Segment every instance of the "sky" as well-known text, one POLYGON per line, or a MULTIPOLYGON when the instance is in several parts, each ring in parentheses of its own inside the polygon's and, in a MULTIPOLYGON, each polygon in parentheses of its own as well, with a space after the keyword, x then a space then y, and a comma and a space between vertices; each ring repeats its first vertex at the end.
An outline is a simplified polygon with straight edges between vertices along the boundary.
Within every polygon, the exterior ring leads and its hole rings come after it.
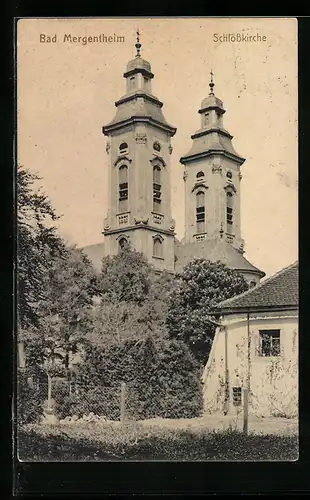
POLYGON ((115 102, 125 93, 125 80, 123 76, 127 62, 135 57, 136 30, 139 26, 142 57, 150 62, 155 77, 152 82, 152 93, 164 103, 163 112, 167 121, 178 129, 172 140, 173 150, 171 157, 172 214, 176 222, 176 235, 180 240, 184 235, 184 196, 183 167, 178 160, 191 148, 191 135, 200 128, 199 104, 209 94, 210 69, 214 72, 215 94, 225 103, 224 127, 231 133, 235 150, 246 160, 241 169, 241 229, 245 244, 245 257, 269 276, 298 259, 298 133, 297 20, 290 18, 155 18, 98 19, 21 19, 17 25, 17 158, 19 164, 39 174, 42 178, 40 185, 50 198, 57 213, 62 215, 58 228, 68 242, 83 246, 103 242, 103 221, 107 211, 107 176, 109 161, 105 148, 108 138, 102 135, 102 127, 115 117, 115 102), (99 35, 125 37, 123 42, 84 43, 63 41, 69 34, 78 37, 99 35), (237 33, 249 36, 261 36, 261 41, 226 41, 237 33))

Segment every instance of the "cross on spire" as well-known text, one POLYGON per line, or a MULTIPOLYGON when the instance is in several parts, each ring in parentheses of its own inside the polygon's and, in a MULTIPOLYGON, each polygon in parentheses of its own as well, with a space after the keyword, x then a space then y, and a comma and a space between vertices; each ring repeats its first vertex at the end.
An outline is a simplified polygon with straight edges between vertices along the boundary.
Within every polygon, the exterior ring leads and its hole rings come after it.
POLYGON ((135 46, 137 50, 136 57, 140 57, 140 51, 141 47, 140 40, 140 34, 139 29, 138 27, 136 34, 137 36, 137 40, 135 46))
POLYGON ((209 82, 210 90, 210 95, 214 95, 214 91, 213 90, 214 86, 213 77, 214 75, 211 69, 210 74, 210 84, 209 82))

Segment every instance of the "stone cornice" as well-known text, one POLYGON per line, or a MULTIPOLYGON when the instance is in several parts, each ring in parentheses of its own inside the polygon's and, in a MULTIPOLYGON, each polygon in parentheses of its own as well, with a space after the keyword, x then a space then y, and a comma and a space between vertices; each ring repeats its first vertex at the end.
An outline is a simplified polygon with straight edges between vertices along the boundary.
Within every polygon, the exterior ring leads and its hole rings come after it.
POLYGON ((167 166, 165 162, 161 156, 156 155, 150 160, 150 164, 151 162, 152 166, 154 166, 159 163, 161 163, 161 165, 165 167, 167 166))
POLYGON ((208 188, 208 186, 204 183, 206 182, 196 182, 191 191, 192 193, 196 190, 201 188, 207 190, 208 188))
POLYGON ((116 160, 113 165, 113 166, 117 166, 119 163, 123 162, 127 163, 131 163, 132 161, 133 160, 128 157, 129 156, 123 155, 119 155, 121 156, 118 156, 116 160))
POLYGON ((224 189, 226 192, 229 191, 233 191, 235 194, 237 191, 237 190, 233 183, 228 183, 230 184, 226 184, 226 187, 225 185, 224 189))
POLYGON ((142 224, 140 225, 136 225, 128 226, 125 228, 117 228, 113 229, 105 230, 101 233, 105 235, 105 236, 120 233, 125 234, 132 231, 141 229, 150 231, 154 233, 159 233, 164 234, 168 236, 174 236, 176 233, 172 230, 164 229, 157 227, 153 227, 147 224, 142 224))
POLYGON ((158 121, 151 117, 141 116, 133 116, 129 118, 103 127, 102 128, 103 134, 109 136, 112 132, 137 123, 144 123, 152 125, 157 128, 166 132, 171 136, 175 135, 177 129, 169 125, 158 121))
POLYGON ((123 74, 124 78, 126 78, 138 73, 140 73, 145 76, 151 79, 154 78, 154 74, 146 69, 145 68, 141 68, 137 67, 128 71, 123 74))
POLYGON ((135 100, 138 98, 142 98, 150 102, 151 102, 161 108, 164 104, 154 96, 151 95, 145 92, 139 91, 136 92, 132 94, 126 95, 115 102, 115 106, 117 107, 121 104, 135 100))
POLYGON ((194 139, 207 135, 211 133, 218 133, 218 134, 226 137, 231 140, 234 137, 225 130, 217 127, 209 127, 211 128, 201 130, 192 135, 191 138, 191 139, 195 140, 194 139))
POLYGON ((222 108, 218 106, 214 105, 213 106, 209 106, 199 109, 198 113, 202 114, 203 113, 207 111, 214 110, 215 110, 219 113, 217 114, 223 115, 226 111, 222 108))
POLYGON ((185 156, 180 158, 180 163, 186 165, 184 164, 190 163, 212 156, 223 156, 234 161, 235 161, 241 165, 244 163, 245 159, 233 154, 228 152, 224 150, 212 149, 207 150, 209 151, 205 151, 185 156))

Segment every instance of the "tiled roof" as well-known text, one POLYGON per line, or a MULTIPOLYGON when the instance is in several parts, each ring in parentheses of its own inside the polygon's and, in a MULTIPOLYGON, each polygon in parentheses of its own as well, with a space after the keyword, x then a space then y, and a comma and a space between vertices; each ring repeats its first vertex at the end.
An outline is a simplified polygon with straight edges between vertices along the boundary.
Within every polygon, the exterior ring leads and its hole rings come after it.
POLYGON ((283 269, 274 275, 265 280, 255 287, 239 295, 221 302, 215 308, 218 312, 227 313, 237 312, 242 310, 273 309, 289 307, 298 308, 299 287, 298 274, 298 262, 295 263, 283 269))
POLYGON ((81 250, 86 254, 93 264, 93 265, 98 272, 101 270, 101 266, 102 260, 105 254, 104 251, 104 243, 98 243, 100 244, 95 244, 82 248, 81 250))
POLYGON ((210 239, 210 240, 188 243, 178 243, 175 247, 175 252, 177 259, 175 267, 177 272, 180 272, 187 263, 195 258, 204 258, 213 261, 220 261, 226 265, 231 269, 234 269, 240 271, 248 271, 263 277, 265 274, 252 264, 236 249, 232 247, 229 243, 224 240, 210 239))

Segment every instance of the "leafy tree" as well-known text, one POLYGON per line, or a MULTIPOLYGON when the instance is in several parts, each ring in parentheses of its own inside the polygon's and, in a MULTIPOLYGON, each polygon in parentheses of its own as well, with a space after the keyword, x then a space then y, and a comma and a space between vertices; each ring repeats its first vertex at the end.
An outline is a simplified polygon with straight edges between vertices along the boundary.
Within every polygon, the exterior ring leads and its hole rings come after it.
POLYGON ((56 359, 63 360, 63 369, 68 369, 69 353, 76 351, 78 343, 89 326, 90 320, 89 311, 92 305, 92 298, 97 292, 97 279, 91 263, 83 253, 75 248, 67 246, 62 238, 58 235, 55 223, 58 218, 47 196, 34 186, 40 177, 19 166, 17 172, 17 227, 18 231, 17 264, 18 326, 18 341, 24 343, 27 357, 27 364, 36 367, 47 365, 50 373, 60 371, 56 364, 56 359))
POLYGON ((103 264, 98 286, 101 299, 100 304, 93 311, 93 328, 86 336, 93 346, 104 346, 115 339, 120 341, 132 338, 145 338, 149 335, 156 337, 167 335, 165 320, 167 309, 168 292, 171 286, 172 278, 168 273, 156 273, 155 269, 148 263, 142 254, 127 248, 120 253, 112 257, 103 258, 103 264))
POLYGON ((64 240, 58 236, 55 224, 58 218, 48 198, 40 189, 36 190, 34 186, 40 177, 19 166, 17 170, 16 183, 17 207, 17 265, 18 317, 19 325, 24 328, 30 325, 38 325, 39 311, 39 300, 44 300, 46 293, 44 283, 46 274, 50 266, 50 259, 63 256, 65 248, 64 240))
POLYGON ((210 322, 215 320, 212 311, 219 302, 241 293, 248 289, 248 285, 241 275, 220 262, 213 262, 200 258, 187 264, 174 282, 169 298, 168 312, 166 322, 170 337, 184 341, 189 347, 195 356, 201 363, 205 363, 211 346, 215 331, 215 326, 210 322))
POLYGON ((153 271, 152 267, 141 253, 132 250, 128 248, 125 248, 115 256, 108 256, 103 259, 101 272, 99 281, 99 285, 102 297, 104 301, 117 303, 120 302, 132 302, 140 305, 146 298, 150 290, 152 282, 151 276, 153 271))

